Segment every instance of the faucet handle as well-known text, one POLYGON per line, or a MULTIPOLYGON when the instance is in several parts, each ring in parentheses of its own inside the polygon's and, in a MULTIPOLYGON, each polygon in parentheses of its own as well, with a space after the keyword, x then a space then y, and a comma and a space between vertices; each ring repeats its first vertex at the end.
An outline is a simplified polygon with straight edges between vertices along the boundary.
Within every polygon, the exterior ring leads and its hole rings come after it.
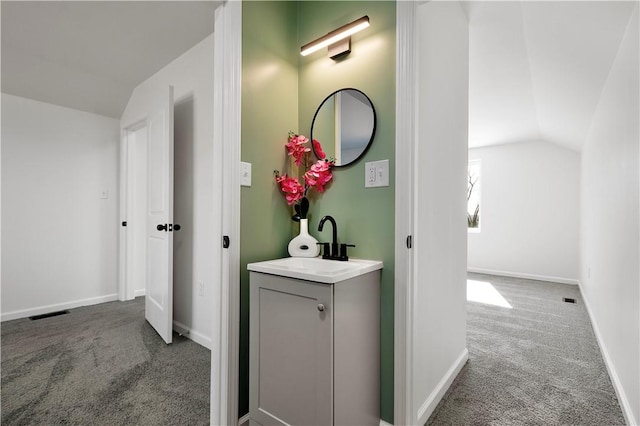
POLYGON ((322 246, 323 258, 324 259, 330 258, 330 243, 326 242, 317 242, 316 244, 320 246, 322 246))
POLYGON ((343 261, 347 261, 348 260, 347 251, 347 247, 357 247, 353 244, 346 244, 342 243, 344 244, 340 244, 340 255, 339 259, 343 261))

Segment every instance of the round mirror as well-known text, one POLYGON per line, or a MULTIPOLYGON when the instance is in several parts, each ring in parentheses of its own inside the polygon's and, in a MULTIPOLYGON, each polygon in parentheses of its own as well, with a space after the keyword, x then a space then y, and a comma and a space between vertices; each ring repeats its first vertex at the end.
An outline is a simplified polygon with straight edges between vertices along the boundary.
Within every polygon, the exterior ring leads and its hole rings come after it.
MULTIPOLYGON (((376 124, 376 113, 371 101, 362 91, 351 88, 345 88, 332 93, 320 104, 313 118, 310 135, 312 139, 319 141, 328 159, 334 158, 336 167, 345 166, 354 162, 364 154, 372 143, 375 134, 376 124)), ((319 154, 313 147, 316 157, 320 158, 319 154)))

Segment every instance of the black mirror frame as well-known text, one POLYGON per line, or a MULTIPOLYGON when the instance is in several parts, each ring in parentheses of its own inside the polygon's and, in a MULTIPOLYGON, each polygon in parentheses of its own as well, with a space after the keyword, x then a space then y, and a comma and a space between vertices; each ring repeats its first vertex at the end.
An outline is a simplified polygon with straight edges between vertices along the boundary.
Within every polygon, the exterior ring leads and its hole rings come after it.
MULTIPOLYGON (((339 165, 335 165, 332 167, 337 168, 346 167, 352 165, 361 159, 367 152, 372 144, 375 137, 377 125, 377 116, 375 108, 372 101, 365 93, 358 89, 354 88, 343 88, 335 91, 330 94, 321 102, 314 115, 312 121, 310 131, 310 139, 313 140, 313 130, 316 119, 320 110, 326 101, 332 97, 339 92, 347 90, 351 90, 356 91, 362 94, 368 101, 371 107, 373 115, 373 127, 370 139, 367 145, 357 158, 346 164, 339 165)), ((317 159, 318 156, 312 143, 313 152, 317 159)))

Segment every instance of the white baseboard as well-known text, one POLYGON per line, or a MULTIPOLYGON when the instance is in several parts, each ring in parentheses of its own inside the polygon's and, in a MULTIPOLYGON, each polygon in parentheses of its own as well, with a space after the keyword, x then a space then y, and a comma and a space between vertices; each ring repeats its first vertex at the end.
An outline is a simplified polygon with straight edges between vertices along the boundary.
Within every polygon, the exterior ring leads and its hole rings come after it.
POLYGON ((146 294, 146 293, 145 289, 139 289, 134 291, 134 298, 137 297, 145 296, 146 294))
POLYGON ((381 419, 380 422, 380 426, 393 426, 392 424, 388 423, 381 419))
POLYGON ((579 283, 578 279, 551 276, 531 274, 508 271, 495 270, 480 268, 471 267, 467 267, 468 272, 485 274, 511 277, 528 279, 542 281, 574 285, 578 285, 579 283))
POLYGON ((458 374, 468 360, 468 349, 466 347, 454 362, 433 391, 420 407, 418 411, 418 419, 417 424, 425 424, 446 392, 447 391, 458 374))
POLYGON ((180 335, 187 337, 189 337, 190 331, 188 327, 183 324, 179 322, 174 320, 173 323, 173 331, 175 331, 180 335))
POLYGON ((212 343, 210 338, 207 336, 191 329, 187 326, 175 320, 173 322, 173 329, 180 334, 201 345, 211 350, 212 343))
POLYGON ((59 311, 63 310, 109 302, 118 300, 118 293, 108 295, 78 300, 32 308, 3 313, 2 312, 1 319, 2 322, 12 320, 59 311))
POLYGON ((603 359, 613 385, 627 425, 636 425, 640 424, 635 418, 628 399, 620 381, 619 377, 614 367, 596 321, 592 313, 589 302, 586 297, 580 285, 579 287, 580 292, 595 334, 603 359))

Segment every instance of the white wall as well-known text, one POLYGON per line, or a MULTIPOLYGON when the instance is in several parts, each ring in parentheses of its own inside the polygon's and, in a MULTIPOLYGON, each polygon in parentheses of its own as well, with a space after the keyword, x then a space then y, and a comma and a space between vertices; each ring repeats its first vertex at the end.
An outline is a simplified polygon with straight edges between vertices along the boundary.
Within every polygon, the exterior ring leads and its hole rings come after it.
POLYGON ((119 122, 114 119, 9 95, 2 94, 2 299, 2 321, 53 311, 117 299, 118 191, 117 180, 118 172, 119 122), (108 191, 108 199, 101 199, 101 191, 108 191))
POLYGON ((418 62, 419 66, 417 169, 416 190, 418 192, 414 244, 416 266, 414 304, 413 398, 414 418, 410 419, 410 424, 424 424, 467 359, 466 338, 466 186, 468 121, 468 23, 459 2, 428 2, 419 6, 416 25, 418 29, 418 62))
POLYGON ((216 287, 214 271, 214 245, 220 242, 213 239, 214 190, 213 183, 213 70, 214 35, 211 35, 141 84, 133 92, 121 120, 122 126, 126 127, 139 121, 147 106, 154 103, 158 93, 163 95, 169 85, 174 85, 175 153, 174 222, 183 227, 179 232, 174 232, 174 320, 181 327, 188 329, 192 340, 209 347, 211 338, 211 315, 209 302, 216 287), (204 284, 204 295, 199 295, 198 284, 201 280, 204 284))
POLYGON ((468 269, 477 272, 484 272, 577 284, 579 265, 579 235, 580 155, 576 152, 545 141, 535 141, 523 143, 500 145, 469 150, 469 160, 481 159, 481 187, 480 232, 468 232, 468 269))
POLYGON ((601 96, 582 154, 581 195, 581 260, 580 285, 607 365, 628 423, 639 424, 640 420, 640 281, 639 262, 640 257, 639 158, 639 118, 638 9, 637 5, 601 96))

